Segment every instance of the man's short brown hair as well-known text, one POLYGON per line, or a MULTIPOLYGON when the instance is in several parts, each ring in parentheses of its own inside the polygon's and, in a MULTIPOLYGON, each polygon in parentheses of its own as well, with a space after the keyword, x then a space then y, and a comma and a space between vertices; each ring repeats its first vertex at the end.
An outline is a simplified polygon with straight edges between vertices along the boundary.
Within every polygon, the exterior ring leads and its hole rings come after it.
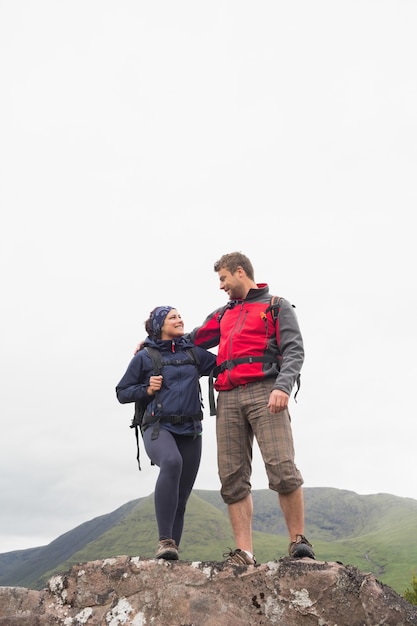
POLYGON ((233 275, 240 266, 245 272, 249 279, 254 280, 254 270, 251 262, 247 256, 240 252, 234 252, 223 255, 214 265, 214 271, 219 272, 223 268, 227 270, 233 275))

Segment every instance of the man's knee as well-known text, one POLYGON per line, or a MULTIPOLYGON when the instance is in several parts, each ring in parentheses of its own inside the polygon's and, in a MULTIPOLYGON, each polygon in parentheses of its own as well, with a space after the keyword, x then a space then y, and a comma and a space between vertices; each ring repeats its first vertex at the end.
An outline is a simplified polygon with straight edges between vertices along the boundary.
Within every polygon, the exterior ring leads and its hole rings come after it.
POLYGON ((286 462, 288 463, 278 464, 275 466, 270 466, 267 470, 269 482, 269 488, 274 491, 280 494, 286 494, 297 490, 304 482, 302 475, 294 463, 290 462, 286 462))
POLYGON ((223 485, 220 492, 223 500, 227 505, 233 504, 242 500, 246 498, 251 492, 251 487, 243 485, 238 486, 234 485, 228 485, 230 486, 223 485))

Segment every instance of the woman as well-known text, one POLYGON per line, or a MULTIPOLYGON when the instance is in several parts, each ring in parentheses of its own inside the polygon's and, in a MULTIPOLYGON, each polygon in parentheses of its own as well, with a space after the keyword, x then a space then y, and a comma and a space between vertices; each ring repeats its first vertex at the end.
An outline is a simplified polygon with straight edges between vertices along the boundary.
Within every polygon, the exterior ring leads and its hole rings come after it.
POLYGON ((178 549, 182 535, 186 505, 196 478, 201 458, 202 408, 199 379, 203 375, 208 375, 215 365, 216 355, 196 346, 184 338, 184 323, 177 310, 169 305, 154 308, 145 324, 147 335, 142 347, 132 359, 125 374, 115 389, 119 403, 139 402, 147 404, 142 426, 143 439, 146 452, 152 463, 160 468, 154 494, 155 510, 160 540, 154 557, 172 560, 178 559, 178 549), (161 375, 155 375, 147 347, 158 349, 162 359, 161 375))

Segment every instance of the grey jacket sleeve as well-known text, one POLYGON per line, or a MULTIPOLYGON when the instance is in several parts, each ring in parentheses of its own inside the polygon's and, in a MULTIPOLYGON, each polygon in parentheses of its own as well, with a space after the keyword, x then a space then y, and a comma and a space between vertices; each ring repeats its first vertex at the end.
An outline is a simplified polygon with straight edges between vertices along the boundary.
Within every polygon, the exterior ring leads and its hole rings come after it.
POLYGON ((281 357, 281 364, 280 371, 272 388, 281 390, 290 395, 299 376, 304 360, 304 349, 302 336, 294 308, 288 301, 282 298, 280 303, 279 322, 279 337, 277 337, 278 347, 281 357))

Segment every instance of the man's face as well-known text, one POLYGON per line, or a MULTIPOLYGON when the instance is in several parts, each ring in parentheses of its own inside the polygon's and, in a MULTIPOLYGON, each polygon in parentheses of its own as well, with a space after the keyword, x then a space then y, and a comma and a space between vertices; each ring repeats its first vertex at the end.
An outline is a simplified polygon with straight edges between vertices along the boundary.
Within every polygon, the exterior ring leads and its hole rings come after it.
POLYGON ((246 295, 244 286, 242 281, 243 271, 241 268, 237 268, 237 269, 233 274, 228 270, 222 267, 218 272, 219 279, 220 283, 220 289, 224 290, 228 295, 230 300, 244 298, 246 295))

